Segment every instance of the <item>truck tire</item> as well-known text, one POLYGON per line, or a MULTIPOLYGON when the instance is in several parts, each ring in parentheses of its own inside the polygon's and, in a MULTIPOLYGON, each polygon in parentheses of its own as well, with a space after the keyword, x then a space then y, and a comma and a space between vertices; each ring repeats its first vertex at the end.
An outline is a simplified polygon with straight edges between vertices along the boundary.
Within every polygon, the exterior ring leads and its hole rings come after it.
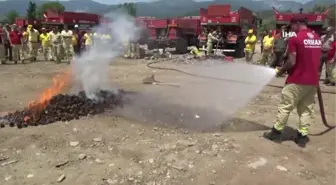
POLYGON ((149 37, 147 33, 143 31, 140 36, 139 43, 140 45, 144 45, 148 43, 148 39, 149 37))
POLYGON ((199 42, 197 38, 198 37, 192 36, 190 38, 189 36, 188 43, 187 42, 188 46, 198 46, 199 45, 198 41, 199 42))
POLYGON ((147 44, 147 49, 150 50, 156 49, 155 43, 152 41, 148 41, 147 44))
POLYGON ((241 58, 245 57, 245 53, 244 51, 245 47, 245 43, 244 42, 245 38, 243 37, 241 37, 237 42, 235 49, 235 58, 241 58))
POLYGON ((180 39, 176 41, 175 46, 176 52, 179 54, 184 54, 188 52, 188 44, 186 40, 184 39, 180 39))
POLYGON ((140 45, 144 45, 148 43, 148 39, 144 37, 139 39, 139 43, 140 45))

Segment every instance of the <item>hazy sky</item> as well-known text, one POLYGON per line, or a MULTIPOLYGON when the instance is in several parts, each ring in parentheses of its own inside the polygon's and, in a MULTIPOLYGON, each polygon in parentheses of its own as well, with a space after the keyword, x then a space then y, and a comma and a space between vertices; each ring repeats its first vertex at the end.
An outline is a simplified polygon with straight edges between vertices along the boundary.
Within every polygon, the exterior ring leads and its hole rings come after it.
MULTIPOLYGON (((126 2, 143 2, 158 1, 156 0, 92 0, 94 1, 106 4, 116 4, 126 2)), ((291 1, 304 2, 308 2, 311 0, 293 0, 291 1)), ((194 0, 197 1, 212 1, 210 0, 194 0)), ((250 0, 253 1, 261 1, 259 0, 250 0)), ((287 1, 285 0, 277 0, 280 1, 287 1)), ((66 0, 59 0, 62 1, 68 1, 66 0)), ((1 1, 6 1, 4 0, 0 0, 1 1)), ((14 1, 16 0, 12 0, 10 1, 14 1)), ((184 0, 180 0, 182 1, 184 0)))
MULTIPOLYGON (((124 2, 145 2, 156 1, 154 0, 94 0, 94 1, 106 4, 116 4, 124 2)), ((308 2, 311 0, 293 0, 291 1, 304 2, 308 2)), ((210 0, 194 0, 197 1, 212 1, 210 0)), ((278 0, 281 1, 287 1, 285 0, 278 0)), ((182 1, 184 0, 180 0, 182 1)))
MULTIPOLYGON (((144 2, 157 1, 155 0, 94 0, 94 1, 106 4, 116 4, 126 2, 144 2)), ((311 0, 293 0, 291 1, 304 2, 308 2, 311 0)), ((210 0, 194 0, 197 1, 212 1, 210 0)), ((287 1, 285 0, 278 0, 281 1, 287 1)), ((182 1, 184 0, 180 0, 182 1)))

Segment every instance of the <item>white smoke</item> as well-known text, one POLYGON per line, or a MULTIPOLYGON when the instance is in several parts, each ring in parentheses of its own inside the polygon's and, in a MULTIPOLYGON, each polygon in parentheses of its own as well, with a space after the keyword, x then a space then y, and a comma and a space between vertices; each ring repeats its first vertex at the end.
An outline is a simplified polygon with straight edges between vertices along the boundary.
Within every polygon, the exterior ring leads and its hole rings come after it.
POLYGON ((125 47, 129 40, 137 39, 139 30, 136 26, 135 21, 129 16, 120 12, 115 12, 104 15, 112 21, 109 23, 105 23, 93 29, 93 33, 106 33, 112 36, 112 42, 107 42, 98 38, 94 37, 93 42, 94 43, 90 50, 86 51, 79 57, 74 58, 72 64, 75 86, 82 88, 86 94, 90 98, 94 98, 95 93, 100 90, 111 90, 111 85, 109 82, 109 65, 114 61, 116 57, 121 55, 125 51, 125 47))

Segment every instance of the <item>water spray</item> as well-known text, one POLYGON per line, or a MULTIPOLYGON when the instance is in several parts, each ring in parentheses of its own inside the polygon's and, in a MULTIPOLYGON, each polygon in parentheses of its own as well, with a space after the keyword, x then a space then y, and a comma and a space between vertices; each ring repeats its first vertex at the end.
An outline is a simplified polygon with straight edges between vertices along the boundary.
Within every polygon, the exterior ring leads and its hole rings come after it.
MULTIPOLYGON (((163 70, 168 70, 173 71, 187 75, 201 78, 205 78, 213 80, 225 81, 229 81, 239 83, 251 84, 249 82, 243 81, 234 80, 230 79, 216 78, 213 77, 200 75, 195 73, 191 73, 175 68, 164 67, 154 66, 153 65, 164 61, 165 60, 161 61, 152 61, 147 64, 147 67, 154 69, 163 70)), ((332 130, 336 127, 335 125, 330 125, 327 121, 325 113, 323 99, 322 95, 323 93, 328 94, 336 94, 335 91, 322 91, 320 87, 318 87, 317 93, 320 111, 322 122, 327 129, 327 130, 317 134, 310 134, 316 136, 322 135, 332 130)), ((266 86, 283 89, 283 86, 268 84, 266 86)), ((169 60, 171 59, 166 59, 169 60)))

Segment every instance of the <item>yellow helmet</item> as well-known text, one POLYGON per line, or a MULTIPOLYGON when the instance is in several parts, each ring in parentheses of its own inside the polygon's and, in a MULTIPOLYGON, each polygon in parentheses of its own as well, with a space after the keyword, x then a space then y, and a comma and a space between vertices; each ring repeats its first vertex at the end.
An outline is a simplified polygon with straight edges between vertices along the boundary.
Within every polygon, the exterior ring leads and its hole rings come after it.
POLYGON ((249 30, 248 31, 249 34, 253 33, 253 29, 251 29, 249 30))

